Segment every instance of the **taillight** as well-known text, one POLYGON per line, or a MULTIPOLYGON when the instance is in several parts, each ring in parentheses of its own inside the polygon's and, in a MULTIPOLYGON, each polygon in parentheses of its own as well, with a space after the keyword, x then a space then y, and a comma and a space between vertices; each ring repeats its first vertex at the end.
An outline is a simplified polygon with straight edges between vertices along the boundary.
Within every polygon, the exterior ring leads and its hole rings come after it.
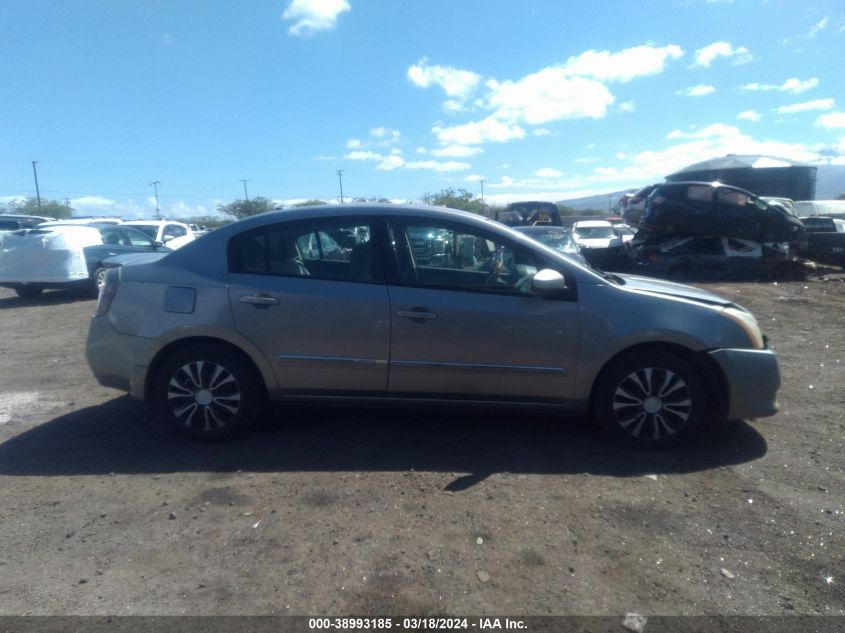
POLYGON ((108 312, 120 285, 119 268, 113 268, 106 271, 103 287, 101 287, 95 312, 95 316, 103 316, 108 312))

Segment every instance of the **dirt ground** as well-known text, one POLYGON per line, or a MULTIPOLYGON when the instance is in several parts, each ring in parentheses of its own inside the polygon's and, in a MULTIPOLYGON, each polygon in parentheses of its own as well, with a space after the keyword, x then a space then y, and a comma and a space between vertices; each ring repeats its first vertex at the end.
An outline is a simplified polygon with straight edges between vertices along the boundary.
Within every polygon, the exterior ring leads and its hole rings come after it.
POLYGON ((0 288, 0 614, 394 614, 640 614, 845 615, 845 274, 817 275, 803 281, 701 284, 752 309, 780 355, 783 383, 777 417, 717 426, 695 445, 667 453, 642 453, 609 445, 591 423, 520 414, 456 413, 313 407, 273 407, 252 435, 231 443, 201 446, 173 437, 143 406, 95 382, 83 358, 84 341, 94 301, 63 292, 49 292, 36 302, 24 302, 0 288))

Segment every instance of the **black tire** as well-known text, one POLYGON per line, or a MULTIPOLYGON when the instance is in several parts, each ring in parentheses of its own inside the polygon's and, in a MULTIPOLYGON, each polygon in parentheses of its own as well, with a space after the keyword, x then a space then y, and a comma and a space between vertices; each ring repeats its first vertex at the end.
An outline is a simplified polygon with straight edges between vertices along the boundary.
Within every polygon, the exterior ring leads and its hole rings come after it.
POLYGON ((25 299, 34 299, 39 297, 43 293, 43 288, 35 286, 35 287, 27 285, 17 285, 14 289, 18 296, 25 299))
POLYGON ((93 297, 98 298, 100 290, 104 282, 105 275, 108 269, 105 268, 101 267, 97 268, 93 276, 91 289, 91 293, 93 297))
POLYGON ((594 390, 594 413, 602 429, 614 440, 637 448, 666 449, 685 441, 703 426, 707 417, 707 394, 704 383, 695 368, 681 356, 671 352, 656 349, 635 351, 619 357, 603 370, 594 390))
POLYGON ((254 422, 261 408, 263 391, 260 387, 260 377, 250 362, 238 353, 224 347, 211 344, 197 344, 177 351, 162 364, 156 379, 155 404, 160 415, 175 432, 195 440, 206 441, 219 441, 230 438, 242 432, 254 422))

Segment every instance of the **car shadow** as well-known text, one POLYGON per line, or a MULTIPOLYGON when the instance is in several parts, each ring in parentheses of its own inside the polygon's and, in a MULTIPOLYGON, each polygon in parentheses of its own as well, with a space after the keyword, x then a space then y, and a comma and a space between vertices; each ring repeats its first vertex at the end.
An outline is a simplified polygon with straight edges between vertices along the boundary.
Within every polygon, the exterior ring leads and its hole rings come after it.
POLYGON ((565 420, 556 416, 516 413, 455 412, 316 406, 272 406, 263 416, 258 425, 243 437, 224 443, 195 443, 176 436, 147 408, 124 395, 100 405, 68 413, 26 431, 0 444, 0 476, 39 476, 190 472, 411 471, 465 473, 446 487, 452 491, 464 490, 496 473, 556 474, 581 473, 619 477, 692 472, 748 462, 764 456, 768 448, 763 437, 746 422, 734 421, 713 426, 693 444, 667 452, 639 451, 610 444, 596 427, 584 420, 565 420))
POLYGON ((57 305, 85 301, 96 301, 87 289, 61 289, 57 290, 47 290, 37 297, 31 298, 24 298, 14 295, 0 298, 0 309, 57 305))

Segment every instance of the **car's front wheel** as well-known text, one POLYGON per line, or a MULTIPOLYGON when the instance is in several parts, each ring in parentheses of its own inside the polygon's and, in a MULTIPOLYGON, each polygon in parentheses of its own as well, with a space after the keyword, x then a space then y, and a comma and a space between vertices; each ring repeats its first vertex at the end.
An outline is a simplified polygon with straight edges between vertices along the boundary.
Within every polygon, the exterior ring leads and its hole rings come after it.
POLYGON ((229 438, 247 428, 257 418, 262 398, 259 376, 248 360, 230 349, 210 344, 198 344, 177 351, 162 364, 157 378, 156 403, 160 414, 175 431, 190 438, 205 441, 215 441, 229 438))
POLYGON ((631 352, 615 360, 604 370, 597 383, 594 398, 594 412, 604 431, 613 438, 629 445, 644 448, 668 448, 684 440, 704 423, 707 409, 706 390, 698 372, 687 360, 672 352, 654 349, 631 352))

